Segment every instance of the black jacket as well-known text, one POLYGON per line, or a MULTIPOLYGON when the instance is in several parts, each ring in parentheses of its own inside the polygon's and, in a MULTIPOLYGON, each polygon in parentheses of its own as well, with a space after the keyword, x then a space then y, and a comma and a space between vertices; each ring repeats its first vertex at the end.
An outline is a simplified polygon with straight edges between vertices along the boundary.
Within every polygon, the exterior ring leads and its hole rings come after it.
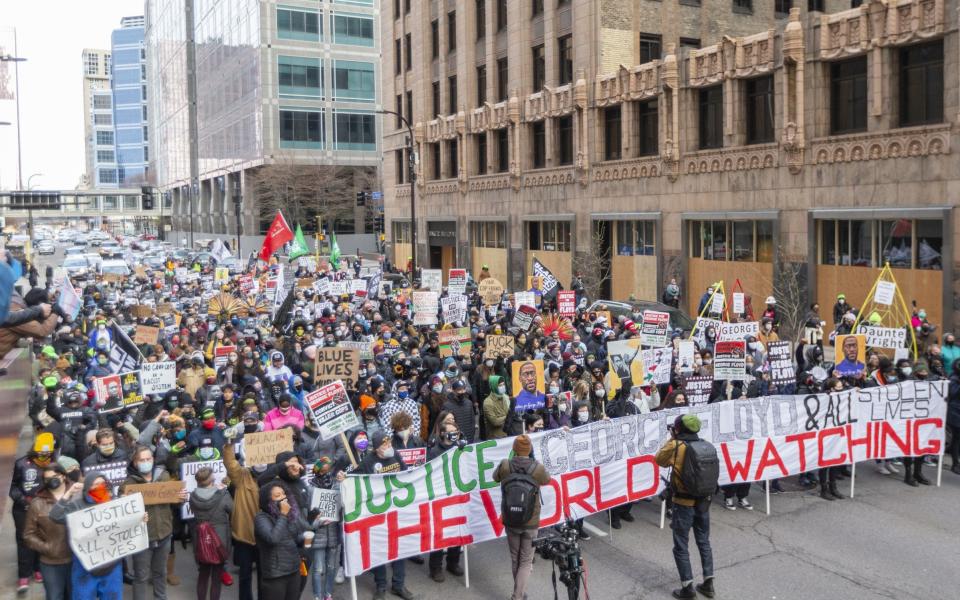
POLYGON ((475 442, 476 422, 476 416, 474 410, 474 404, 466 393, 462 397, 454 394, 450 394, 442 406, 442 410, 450 411, 453 415, 456 423, 464 438, 469 443, 475 442))

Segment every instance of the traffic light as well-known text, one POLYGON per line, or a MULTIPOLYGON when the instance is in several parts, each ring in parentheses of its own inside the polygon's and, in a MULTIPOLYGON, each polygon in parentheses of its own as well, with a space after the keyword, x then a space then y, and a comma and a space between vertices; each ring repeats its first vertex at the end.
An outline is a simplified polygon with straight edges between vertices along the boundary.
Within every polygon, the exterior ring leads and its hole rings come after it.
POLYGON ((145 186, 141 188, 141 198, 142 210, 148 211, 154 209, 154 201, 153 194, 151 188, 145 186))
POLYGON ((356 197, 356 206, 361 207, 365 206, 366 195, 365 192, 360 191, 362 192, 357 192, 356 197))

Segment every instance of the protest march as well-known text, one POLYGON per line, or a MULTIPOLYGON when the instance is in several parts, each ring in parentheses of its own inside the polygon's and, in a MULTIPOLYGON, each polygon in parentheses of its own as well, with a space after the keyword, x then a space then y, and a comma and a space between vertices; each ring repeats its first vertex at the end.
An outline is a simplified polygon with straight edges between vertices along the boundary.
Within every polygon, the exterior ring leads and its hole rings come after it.
POLYGON ((295 598, 309 585, 315 599, 356 596, 356 578, 373 577, 377 599, 387 591, 409 600, 404 569, 422 568, 437 585, 468 576, 467 548, 503 537, 561 535, 577 548, 592 541, 583 519, 600 514, 612 530, 641 530, 631 511, 650 511, 677 520, 688 510, 752 510, 751 493, 760 488, 775 519, 769 493, 800 488, 827 502, 853 494, 858 465, 917 488, 939 481, 944 467, 960 476, 960 348, 951 332, 936 341, 916 336, 927 324, 921 310, 901 319, 874 307, 901 299, 895 280, 880 272, 877 297, 863 298, 863 309, 844 305, 831 331, 814 308, 793 327, 784 320, 775 295, 755 314, 747 297, 717 281, 703 296, 697 315, 655 302, 639 306, 588 297, 576 275, 568 290, 541 260, 533 260, 527 289, 509 289, 492 277, 463 267, 402 271, 381 256, 309 255, 279 211, 259 253, 238 262, 220 240, 214 253, 179 255, 154 240, 128 240, 139 257, 158 256, 124 277, 68 276, 36 292, 38 330, 31 339, 39 370, 28 400, 34 435, 29 452, 17 460, 12 481, 20 584, 36 577, 79 581, 73 591, 133 589, 134 597, 164 593, 181 584, 175 554, 189 551, 202 582, 245 598, 295 598), (523 468, 536 500, 535 514, 517 522, 514 468, 523 468), (682 480, 694 460, 704 460, 703 481, 682 480))

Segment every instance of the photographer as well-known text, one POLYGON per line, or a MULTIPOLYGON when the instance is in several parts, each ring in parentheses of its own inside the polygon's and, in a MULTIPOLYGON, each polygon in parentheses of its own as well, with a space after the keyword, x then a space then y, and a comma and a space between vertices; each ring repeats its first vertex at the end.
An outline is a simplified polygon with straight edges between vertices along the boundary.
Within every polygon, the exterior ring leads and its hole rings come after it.
POLYGON ((511 556, 514 585, 512 600, 522 600, 525 596, 527 581, 532 571, 533 555, 533 540, 539 527, 541 506, 539 487, 547 484, 551 480, 543 465, 532 458, 532 444, 528 435, 520 435, 513 442, 514 458, 502 460, 493 476, 494 481, 500 482, 504 505, 501 511, 501 518, 506 531, 511 556), (512 498, 522 498, 523 506, 514 506, 512 498), (522 523, 516 519, 528 518, 522 523))
POLYGON ((711 599, 715 595, 713 579, 713 561, 709 538, 709 512, 712 495, 716 490, 719 471, 719 462, 715 448, 710 443, 700 439, 697 434, 702 426, 696 414, 678 415, 670 429, 671 436, 658 451, 655 460, 661 468, 671 468, 670 484, 673 506, 671 526, 673 533, 673 553, 681 581, 681 588, 672 591, 673 597, 680 599, 692 599, 697 597, 696 590, 711 599), (694 578, 689 558, 688 539, 692 527, 701 559, 704 581, 694 589, 694 578))

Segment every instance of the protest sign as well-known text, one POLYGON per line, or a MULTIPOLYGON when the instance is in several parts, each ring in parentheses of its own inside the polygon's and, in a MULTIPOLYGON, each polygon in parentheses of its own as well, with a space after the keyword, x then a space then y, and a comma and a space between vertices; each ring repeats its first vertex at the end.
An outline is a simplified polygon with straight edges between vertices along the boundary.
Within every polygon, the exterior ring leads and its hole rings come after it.
POLYGON ((713 383, 713 378, 709 376, 697 376, 693 377, 689 377, 684 380, 684 386, 683 390, 686 398, 688 406, 700 406, 708 403, 712 389, 713 383))
POLYGON ((137 493, 141 494, 145 505, 180 503, 180 493, 184 488, 183 482, 178 480, 171 480, 167 481, 141 484, 132 484, 124 486, 124 495, 126 496, 137 493))
POLYGON ((360 352, 356 349, 337 347, 317 348, 314 375, 315 373, 315 384, 320 387, 339 380, 356 383, 358 375, 360 358, 360 352))
POLYGON ((711 299, 711 306, 709 312, 713 314, 719 314, 723 312, 725 301, 725 296, 718 291, 714 293, 711 299))
POLYGON ((454 329, 444 329, 437 332, 439 344, 439 353, 441 358, 445 358, 449 356, 468 356, 472 350, 471 330, 468 326, 454 329))
POLYGON ((866 339, 865 343, 867 347, 875 348, 896 349, 906 347, 906 330, 902 328, 890 328, 870 326, 860 326, 859 331, 865 335, 866 339))
POLYGON ((421 466, 426 463, 427 451, 426 447, 419 447, 417 448, 412 448, 398 449, 397 452, 400 457, 408 468, 413 468, 421 466))
POLYGON ((720 323, 717 333, 718 335, 717 339, 723 341, 731 341, 744 340, 748 336, 758 337, 759 333, 759 323, 755 321, 749 322, 728 323, 726 322, 720 323))
POLYGON ((513 318, 513 326, 524 332, 529 331, 537 314, 536 308, 528 305, 521 305, 523 306, 518 306, 513 318))
POLYGON ((575 316, 576 312, 576 292, 572 290, 557 291, 557 305, 559 314, 562 316, 571 318, 575 316))
POLYGON ((462 295, 455 295, 440 299, 444 322, 449 324, 456 323, 465 323, 468 302, 466 296, 462 295))
POLYGON ((331 283, 329 279, 325 278, 321 278, 314 281, 313 286, 316 293, 323 296, 330 294, 331 288, 331 283))
POLYGON ((229 346, 218 346, 214 348, 214 358, 213 360, 214 368, 218 369, 221 367, 226 365, 228 361, 230 353, 238 351, 235 345, 231 345, 229 346))
POLYGON ((83 469, 84 475, 94 472, 100 473, 106 478, 113 488, 115 492, 127 477, 127 460, 117 460, 88 467, 83 469))
POLYGON ((318 519, 337 523, 340 519, 340 492, 335 489, 327 489, 316 487, 311 487, 312 491, 310 506, 311 511, 317 511, 317 517, 318 519))
POLYGON ((245 434, 243 439, 244 445, 244 462, 246 466, 274 464, 277 454, 282 452, 293 451, 294 447, 291 428, 282 428, 277 430, 268 431, 245 434))
POLYGON ((521 306, 527 306, 535 308, 537 306, 535 293, 530 291, 519 291, 514 294, 515 305, 519 308, 521 306))
POLYGON ((164 302, 157 304, 156 311, 158 315, 167 315, 173 312, 173 305, 170 303, 164 302))
POLYGON ((495 305, 500 303, 504 290, 503 285, 495 278, 490 277, 480 281, 478 288, 478 292, 482 300, 485 305, 495 305))
POLYGON ((83 303, 81 298, 69 280, 69 277, 64 276, 60 288, 60 295, 57 301, 58 306, 62 309, 63 314, 68 315, 71 321, 76 319, 79 313, 83 303))
POLYGON ((66 520, 70 547, 75 557, 87 571, 111 564, 127 556, 146 550, 149 546, 147 523, 144 521, 145 511, 144 502, 141 494, 134 494, 99 504, 96 504, 67 514, 66 520))
POLYGON ((122 388, 119 373, 94 379, 94 390, 97 403, 96 409, 102 414, 106 414, 119 411, 123 408, 122 397, 122 388))
MULTIPOLYGON (((720 485, 765 481, 858 461, 942 453, 948 382, 907 382, 891 386, 849 390, 840 394, 776 396, 659 411, 593 422, 583 426, 529 434, 537 460, 546 466, 552 481, 540 488, 542 529, 657 495, 663 488, 663 471, 655 464, 655 453, 669 437, 666 426, 688 411, 699 415, 703 424, 698 436, 716 446, 720 461, 720 485), (571 460, 570 449, 576 447, 576 461, 571 460)), ((510 456, 514 437, 476 443, 433 460, 426 468, 408 470, 385 477, 378 475, 353 475, 341 484, 345 570, 350 577, 388 562, 449 547, 483 542, 506 535, 500 517, 500 487, 492 477, 501 460, 510 456)))
POLYGON ((521 361, 512 362, 512 388, 515 400, 515 411, 522 412, 529 410, 536 410, 544 407, 546 398, 545 393, 544 365, 542 360, 533 360, 521 361))
POLYGON ((639 339, 611 341, 607 343, 608 359, 611 376, 611 388, 618 389, 623 386, 623 381, 629 379, 632 384, 639 385, 643 380, 644 371, 639 339))
POLYGON ((714 379, 721 380, 727 380, 742 381, 746 379, 745 341, 740 341, 719 341, 715 344, 714 359, 714 379))
POLYGON ((140 378, 140 370, 119 374, 121 382, 121 388, 123 396, 123 408, 131 408, 141 405, 144 401, 144 395, 140 378))
POLYGON ((214 283, 221 283, 229 281, 229 269, 226 267, 216 267, 214 277, 214 283))
POLYGON ((489 335, 485 337, 486 344, 484 354, 484 358, 493 358, 502 357, 506 358, 514 355, 515 339, 512 335, 489 335))
POLYGON ((670 317, 669 313, 650 310, 643 311, 643 320, 640 332, 641 345, 652 347, 662 347, 667 345, 667 337, 670 321, 670 317))
POLYGON ((361 361, 369 360, 373 360, 374 356, 373 349, 372 351, 373 342, 342 341, 338 342, 338 346, 344 348, 357 350, 359 353, 359 357, 361 361))
POLYGON ((771 381, 776 385, 787 385, 796 381, 795 369, 792 360, 790 347, 790 343, 786 341, 774 341, 767 344, 767 359, 769 367, 769 373, 771 381))
POLYGON ((420 290, 429 290, 435 292, 442 292, 442 270, 438 269, 421 269, 421 281, 420 290))
POLYGON ((438 325, 439 293, 434 291, 416 291, 412 293, 412 299, 414 315, 414 325, 438 325))
POLYGON ((641 352, 641 356, 643 364, 644 374, 642 381, 644 385, 660 385, 670 383, 671 365, 673 348, 669 347, 644 350, 641 352))
POLYGON ((533 275, 540 279, 540 284, 539 289, 545 298, 551 298, 558 288, 559 282, 549 268, 538 259, 534 258, 532 262, 532 267, 533 275))
MULTIPOLYGON (((140 304, 131 306, 130 311, 131 315, 138 319, 146 319, 153 315, 154 311, 149 305, 143 304, 140 304)), ((135 337, 135 343, 157 343, 147 341, 141 342, 137 342, 135 337)), ((144 325, 140 325, 138 328, 137 336, 139 336, 139 327, 148 327, 144 325)), ((149 340, 149 331, 147 331, 146 335, 149 340)), ((125 301, 130 300, 130 298, 126 296, 125 301)), ((136 302, 136 298, 131 299, 136 302)))
POLYGON ((740 292, 734 292, 732 295, 732 312, 736 314, 741 314, 745 313, 744 293, 740 292))
POLYGON ((718 331, 721 324, 720 320, 702 317, 698 317, 695 326, 695 331, 692 339, 702 346, 704 342, 707 329, 712 328, 716 332, 718 331))
MULTIPOLYGON (((208 467, 212 469, 213 473, 213 478, 212 485, 215 486, 222 483, 227 475, 226 468, 222 460, 210 461, 185 462, 180 464, 180 478, 188 494, 192 493, 197 487, 196 474, 202 467, 208 467)), ((181 507, 181 513, 182 519, 187 520, 195 518, 188 502, 185 502, 181 507)))
POLYGON ((456 268, 451 268, 448 273, 448 292, 452 295, 461 295, 466 293, 467 277, 467 273, 466 269, 456 268))
POLYGON ((841 360, 836 361, 835 370, 842 376, 857 376, 863 373, 865 369, 866 341, 866 335, 837 335, 835 341, 837 353, 836 358, 841 360))
POLYGON ((307 278, 298 278, 296 281, 296 287, 300 289, 307 289, 313 287, 314 279, 309 277, 307 278))
POLYGON ((682 340, 678 343, 677 352, 677 364, 681 373, 692 373, 695 367, 695 343, 691 340, 682 340))
POLYGON ((148 363, 142 363, 140 370, 140 374, 141 390, 144 395, 153 394, 163 394, 176 387, 176 363, 173 361, 163 361, 165 362, 148 363))
POLYGON ((896 289, 896 285, 894 282, 886 281, 877 281, 874 297, 874 302, 884 305, 889 306, 893 304, 896 289))
POLYGON ((135 370, 142 359, 142 355, 137 347, 127 334, 113 321, 110 326, 112 342, 109 356, 110 370, 114 373, 125 372, 135 370))
POLYGON ((345 389, 342 382, 337 381, 312 391, 305 396, 305 402, 310 409, 321 439, 326 440, 353 428, 360 426, 359 420, 351 405, 345 389))

